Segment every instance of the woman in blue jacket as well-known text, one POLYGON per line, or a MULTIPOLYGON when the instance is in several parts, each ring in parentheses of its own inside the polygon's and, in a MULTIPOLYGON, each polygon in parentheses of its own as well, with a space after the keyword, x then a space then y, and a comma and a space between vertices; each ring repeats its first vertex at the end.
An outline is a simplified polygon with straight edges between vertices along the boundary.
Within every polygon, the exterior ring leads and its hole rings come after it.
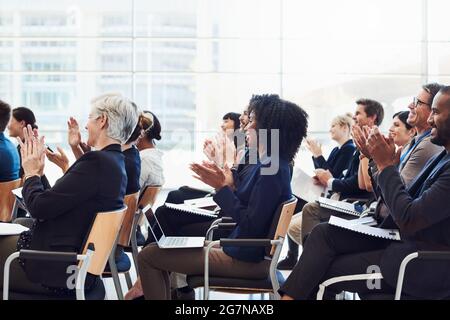
MULTIPOLYGON (((307 129, 307 113, 295 104, 281 99, 276 95, 262 95, 249 111, 250 115, 246 135, 249 146, 256 149, 254 156, 250 155, 250 167, 245 179, 235 188, 231 172, 227 166, 222 169, 211 163, 192 164, 191 168, 200 180, 216 189, 214 200, 221 208, 224 214, 233 218, 237 224, 229 238, 266 238, 276 210, 279 205, 291 197, 289 164, 296 154, 307 129), (262 132, 267 132, 267 138, 263 137, 262 132)), ((139 255, 138 262, 145 299, 171 299, 169 272, 175 272, 190 275, 199 275, 203 273, 205 248, 179 249, 161 249, 154 243, 143 249, 139 255)), ((264 247, 228 247, 223 249, 214 247, 210 253, 210 272, 212 276, 239 277, 246 279, 262 279, 267 277, 270 261, 264 259, 264 247)))

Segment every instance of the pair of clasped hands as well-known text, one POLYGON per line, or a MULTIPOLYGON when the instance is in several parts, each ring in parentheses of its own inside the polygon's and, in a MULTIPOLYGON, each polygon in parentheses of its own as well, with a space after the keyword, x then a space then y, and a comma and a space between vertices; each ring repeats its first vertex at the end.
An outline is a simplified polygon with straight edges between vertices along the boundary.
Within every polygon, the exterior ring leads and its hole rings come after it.
POLYGON ((230 167, 235 163, 236 157, 236 149, 233 141, 224 134, 220 133, 213 139, 208 139, 204 141, 203 152, 207 157, 209 161, 203 161, 201 164, 195 163, 190 164, 190 169, 196 174, 192 176, 217 190, 221 189, 223 187, 228 186, 234 190, 234 182, 232 173, 230 167))
MULTIPOLYGON (((362 157, 365 157, 374 161, 377 166, 379 172, 383 171, 386 167, 395 166, 400 162, 400 158, 402 147, 397 148, 392 138, 382 135, 377 126, 370 128, 367 126, 360 127, 356 125, 352 127, 352 138, 362 157)), ((314 183, 318 185, 327 186, 329 179, 334 178, 329 170, 319 169, 314 170, 315 175, 314 178, 314 183)), ((307 147, 316 155, 321 146, 316 141, 311 140, 307 141, 307 147)))

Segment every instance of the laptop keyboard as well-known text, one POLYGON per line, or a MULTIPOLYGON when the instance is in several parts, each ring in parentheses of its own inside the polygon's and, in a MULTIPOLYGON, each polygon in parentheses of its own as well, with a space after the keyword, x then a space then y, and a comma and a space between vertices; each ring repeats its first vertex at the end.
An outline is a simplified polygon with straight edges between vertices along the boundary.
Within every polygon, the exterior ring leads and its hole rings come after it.
POLYGON ((168 246, 183 246, 187 244, 188 240, 188 238, 184 237, 176 237, 172 238, 167 238, 165 242, 165 245, 168 246))

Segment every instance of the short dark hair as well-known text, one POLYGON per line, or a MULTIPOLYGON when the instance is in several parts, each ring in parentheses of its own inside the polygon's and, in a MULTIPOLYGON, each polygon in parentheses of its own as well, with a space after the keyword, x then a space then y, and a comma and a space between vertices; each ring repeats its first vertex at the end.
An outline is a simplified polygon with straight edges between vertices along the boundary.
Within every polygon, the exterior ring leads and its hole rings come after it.
POLYGON ((11 108, 9 104, 1 100, 0 101, 0 132, 3 132, 8 124, 11 117, 11 108))
POLYGON ((413 128, 410 124, 407 123, 407 119, 409 115, 409 111, 402 111, 395 113, 392 118, 398 117, 401 122, 405 125, 405 127, 409 130, 413 128))
POLYGON ((234 123, 234 130, 238 130, 240 127, 240 123, 239 119, 240 115, 239 113, 229 112, 230 113, 226 113, 223 117, 223 120, 229 119, 233 121, 234 123))
POLYGON ((254 98, 250 109, 254 114, 256 122, 256 129, 267 129, 268 151, 270 151, 271 129, 279 129, 279 151, 280 157, 291 163, 298 151, 302 141, 306 137, 308 124, 308 114, 299 106, 291 102, 281 99, 277 94, 264 94, 254 98))
POLYGON ((28 108, 24 107, 18 107, 12 110, 12 116, 19 122, 24 121, 26 126, 29 125, 34 129, 38 129, 38 127, 36 124, 36 119, 34 114, 32 110, 28 108))
MULTIPOLYGON (((442 85, 440 90, 438 91, 442 94, 446 94, 444 95, 450 96, 450 86, 446 86, 442 85)), ((448 100, 449 104, 448 107, 450 107, 450 99, 448 100)))
POLYGON ((430 109, 433 100, 436 95, 444 86, 438 83, 429 83, 422 86, 422 89, 429 93, 431 96, 431 100, 429 104, 430 109))
POLYGON ((364 107, 365 113, 366 113, 368 117, 376 116, 375 125, 380 126, 384 118, 384 110, 382 105, 378 101, 370 99, 366 99, 362 98, 364 99, 357 99, 356 104, 365 106, 364 107))

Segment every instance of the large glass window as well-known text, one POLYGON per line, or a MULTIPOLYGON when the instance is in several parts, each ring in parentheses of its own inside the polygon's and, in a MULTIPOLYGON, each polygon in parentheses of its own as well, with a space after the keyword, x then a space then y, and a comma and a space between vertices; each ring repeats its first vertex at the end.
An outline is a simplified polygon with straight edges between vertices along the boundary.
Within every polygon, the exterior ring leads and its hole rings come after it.
MULTIPOLYGON (((201 157, 202 139, 217 132, 223 114, 232 111, 241 112, 253 93, 276 93, 303 106, 310 115, 310 134, 318 137, 331 149, 328 133, 329 123, 335 115, 354 110, 354 101, 363 96, 381 101, 386 109, 386 120, 382 128, 387 129, 392 113, 404 109, 421 84, 431 80, 449 81, 450 75, 450 52, 449 29, 446 25, 446 13, 450 8, 447 0, 319 0, 315 1, 297 0, 16 0, 0 0, 0 97, 15 106, 24 105, 33 109, 49 144, 65 146, 66 140, 66 119, 72 115, 84 121, 87 117, 90 98, 105 92, 120 92, 128 96, 144 109, 154 111, 161 120, 163 132, 159 146, 165 153, 167 188, 188 183, 187 163, 201 157)), ((309 155, 302 152, 298 161, 303 165, 312 167, 309 155)))

